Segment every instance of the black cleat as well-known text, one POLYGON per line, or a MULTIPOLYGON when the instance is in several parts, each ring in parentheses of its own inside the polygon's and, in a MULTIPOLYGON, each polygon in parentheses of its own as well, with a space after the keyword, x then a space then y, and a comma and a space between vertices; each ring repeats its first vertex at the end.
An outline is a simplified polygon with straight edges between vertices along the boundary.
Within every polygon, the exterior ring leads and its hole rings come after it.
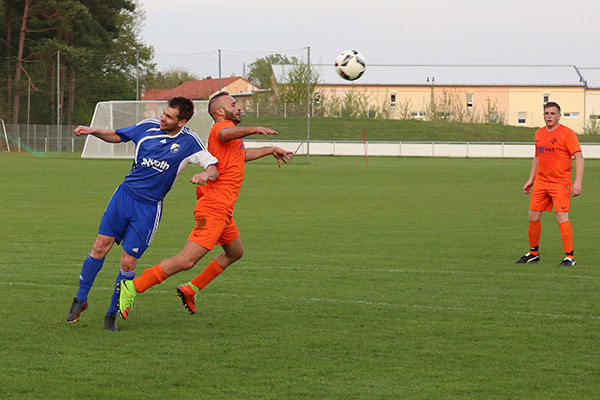
POLYGON ((80 314, 88 308, 88 302, 86 301, 82 302, 77 300, 77 298, 74 298, 69 312, 67 316, 66 321, 68 323, 75 323, 79 320, 80 314))
POLYGON ((560 266, 573 266, 577 263, 576 262, 573 258, 569 257, 565 257, 563 261, 560 264, 560 266))
POLYGON ((515 262, 518 263, 536 263, 540 261, 540 256, 538 255, 534 255, 528 252, 515 262))
POLYGON ((104 321, 105 329, 111 331, 118 331, 119 329, 116 323, 116 315, 114 314, 109 314, 105 316, 104 321))

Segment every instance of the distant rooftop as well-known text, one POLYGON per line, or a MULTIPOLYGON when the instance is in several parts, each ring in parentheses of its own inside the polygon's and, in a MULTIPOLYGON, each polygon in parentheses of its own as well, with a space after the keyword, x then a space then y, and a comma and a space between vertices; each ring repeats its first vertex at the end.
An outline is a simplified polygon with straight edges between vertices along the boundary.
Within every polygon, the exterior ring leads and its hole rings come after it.
POLYGON ((580 67, 578 69, 581 74, 586 82, 588 88, 593 89, 600 89, 600 68, 596 67, 580 67))
MULTIPOLYGON (((593 81, 600 89, 600 68, 582 69, 584 78, 579 73, 577 67, 570 65, 531 65, 527 66, 513 65, 367 65, 366 73, 352 84, 359 86, 367 85, 404 86, 428 86, 432 84, 443 86, 556 86, 579 87, 584 86, 584 79, 588 81, 588 85, 593 81)), ((339 77, 332 62, 331 66, 320 64, 310 66, 319 75, 319 84, 334 85, 348 85, 350 82, 339 77)), ((273 65, 273 69, 277 82, 282 83, 286 81, 288 71, 293 67, 289 65, 273 65)))

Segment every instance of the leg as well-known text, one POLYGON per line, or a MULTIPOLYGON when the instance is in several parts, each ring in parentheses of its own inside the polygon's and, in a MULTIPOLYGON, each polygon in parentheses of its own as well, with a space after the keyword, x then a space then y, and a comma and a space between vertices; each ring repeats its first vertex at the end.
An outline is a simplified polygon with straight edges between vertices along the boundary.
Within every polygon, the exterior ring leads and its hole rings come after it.
POLYGON ((539 241, 541 234, 541 223, 542 211, 529 210, 529 219, 528 236, 530 249, 530 253, 538 256, 539 245, 539 241))
POLYGON ((239 235, 233 242, 222 245, 224 252, 215 257, 200 274, 193 279, 187 284, 178 287, 177 292, 181 299, 184 306, 191 314, 195 314, 196 310, 195 305, 195 296, 196 292, 201 290, 218 276, 230 265, 241 258, 243 255, 243 247, 239 235))
POLYGON ((67 323, 73 323, 78 321, 81 313, 88 308, 87 298, 90 290, 96 277, 103 265, 105 257, 112 247, 115 242, 115 237, 99 234, 93 246, 92 250, 84 261, 79 277, 79 289, 77 294, 73 301, 66 319, 67 323))
POLYGON ((113 237, 99 234, 93 246, 92 250, 84 262, 79 279, 79 291, 76 297, 78 301, 87 301, 87 297, 89 292, 98 273, 102 267, 105 257, 111 249, 115 242, 115 238, 113 237))
POLYGON ((569 212, 560 212, 556 211, 556 219, 558 223, 561 236, 561 240, 563 245, 563 249, 565 253, 565 258, 561 264, 561 265, 566 266, 571 266, 575 264, 574 256, 573 239, 573 233, 571 224, 569 220, 569 212))
POLYGON ((540 260, 539 251, 539 241, 541 234, 541 221, 542 211, 535 211, 530 209, 529 212, 528 237, 529 243, 529 251, 519 259, 515 263, 535 263, 540 260))
POLYGON ((122 280, 132 280, 135 276, 135 270, 138 260, 138 259, 132 256, 123 250, 121 257, 121 265, 120 270, 116 278, 110 306, 105 317, 105 329, 117 332, 118 328, 115 321, 118 312, 119 290, 119 285, 122 280))

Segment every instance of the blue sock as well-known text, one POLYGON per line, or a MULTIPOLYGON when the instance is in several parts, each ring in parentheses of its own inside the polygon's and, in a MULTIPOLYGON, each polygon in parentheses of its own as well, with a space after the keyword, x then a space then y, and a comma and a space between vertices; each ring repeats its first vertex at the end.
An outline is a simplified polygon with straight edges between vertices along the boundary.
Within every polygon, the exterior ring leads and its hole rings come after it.
POLYGON ((81 272, 79 278, 79 290, 76 296, 78 301, 87 301, 87 297, 89 292, 98 273, 101 269, 104 263, 104 259, 97 259, 92 257, 89 255, 84 261, 81 272))
POLYGON ((117 315, 118 310, 117 306, 119 298, 119 294, 118 287, 119 283, 123 280, 133 280, 135 276, 136 271, 129 272, 125 272, 120 270, 115 282, 115 286, 113 294, 111 300, 111 304, 106 314, 113 314, 117 315))

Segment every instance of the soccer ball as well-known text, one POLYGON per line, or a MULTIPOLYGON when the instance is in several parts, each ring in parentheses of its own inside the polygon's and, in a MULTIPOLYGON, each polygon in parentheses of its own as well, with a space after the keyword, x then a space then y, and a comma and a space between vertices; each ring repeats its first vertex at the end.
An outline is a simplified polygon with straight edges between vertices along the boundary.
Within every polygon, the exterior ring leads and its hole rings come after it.
POLYGON ((337 73, 344 79, 353 81, 361 77, 364 73, 366 69, 366 62, 364 56, 359 52, 355 50, 346 50, 337 56, 335 66, 337 73))

